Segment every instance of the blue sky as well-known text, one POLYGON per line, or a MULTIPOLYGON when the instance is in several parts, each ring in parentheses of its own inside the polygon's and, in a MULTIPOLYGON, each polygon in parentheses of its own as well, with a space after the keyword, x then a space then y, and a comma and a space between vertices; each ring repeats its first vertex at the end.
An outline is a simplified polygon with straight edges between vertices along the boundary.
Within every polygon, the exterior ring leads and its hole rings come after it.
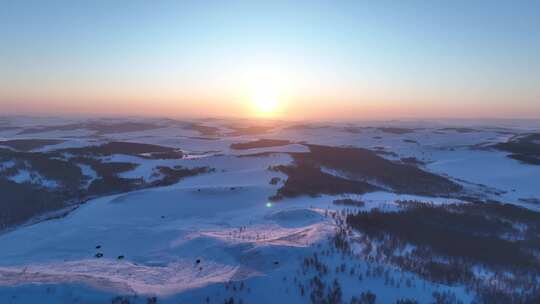
POLYGON ((233 109, 241 112, 253 90, 270 91, 282 99, 284 112, 305 109, 314 117, 323 113, 338 117, 344 113, 334 108, 346 109, 350 115, 401 116, 433 116, 540 117, 540 1, 230 1, 48 1, 2 0, 0 14, 0 105, 10 112, 61 112, 117 113, 129 105, 133 114, 177 111, 192 114, 233 109))

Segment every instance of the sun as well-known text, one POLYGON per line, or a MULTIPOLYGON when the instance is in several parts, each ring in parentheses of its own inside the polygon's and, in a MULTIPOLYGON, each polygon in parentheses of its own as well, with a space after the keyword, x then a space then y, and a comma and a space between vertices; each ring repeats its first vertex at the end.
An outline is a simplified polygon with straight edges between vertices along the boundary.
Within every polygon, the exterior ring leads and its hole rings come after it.
POLYGON ((278 97, 274 94, 266 93, 260 93, 254 95, 251 99, 256 111, 260 114, 264 115, 268 115, 276 112, 279 105, 279 101, 278 97))

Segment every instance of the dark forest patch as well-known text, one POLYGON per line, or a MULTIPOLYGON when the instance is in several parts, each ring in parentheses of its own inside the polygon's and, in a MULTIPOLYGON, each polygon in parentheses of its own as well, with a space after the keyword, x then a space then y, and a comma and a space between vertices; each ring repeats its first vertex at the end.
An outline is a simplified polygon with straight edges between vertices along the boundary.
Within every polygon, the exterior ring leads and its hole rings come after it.
POLYGON ((214 137, 219 136, 219 133, 220 129, 216 127, 203 125, 195 123, 189 125, 188 129, 190 129, 194 130, 198 132, 203 136, 214 137))
POLYGON ((354 134, 358 134, 362 133, 363 129, 364 128, 358 127, 354 127, 350 126, 352 127, 344 127, 343 130, 344 131, 348 133, 354 134))
POLYGON ((363 207, 365 206, 365 202, 360 200, 356 200, 348 198, 344 199, 339 199, 333 200, 333 204, 335 205, 342 206, 363 207))
POLYGON ((301 124, 296 124, 298 125, 293 125, 283 128, 283 130, 303 131, 312 130, 323 129, 327 128, 331 128, 331 126, 325 125, 321 125, 301 124))
POLYGON ((0 141, 0 146, 5 146, 20 151, 29 151, 47 146, 51 145, 55 145, 64 142, 64 140, 48 139, 14 139, 12 140, 0 141))
POLYGON ((407 128, 389 127, 380 127, 376 129, 378 130, 385 133, 386 133, 399 135, 411 133, 414 133, 415 131, 416 130, 407 128))
POLYGON ((396 153, 392 151, 388 151, 383 147, 373 147, 374 151, 373 152, 378 155, 386 156, 390 157, 394 157, 396 158, 400 156, 396 153))
POLYGON ((540 165, 540 144, 538 143, 540 140, 540 133, 537 133, 515 138, 514 138, 507 142, 503 143, 499 143, 492 146, 494 148, 504 151, 512 153, 507 157, 520 161, 524 163, 535 165, 540 165))
POLYGON ((523 163, 535 165, 540 165, 540 157, 530 155, 522 154, 509 154, 508 157, 519 161, 523 163))
POLYGON ((111 142, 96 146, 91 146, 79 148, 69 148, 57 150, 57 152, 74 154, 75 155, 108 156, 115 154, 121 154, 153 159, 178 159, 183 157, 183 154, 181 150, 174 148, 157 145, 140 143, 124 142, 111 142))
POLYGON ((136 168, 139 165, 135 163, 121 162, 103 162, 102 160, 90 157, 74 157, 70 159, 70 162, 75 163, 84 164, 89 166, 96 172, 98 176, 115 176, 121 173, 130 171, 136 168))
POLYGON ((229 136, 233 136, 254 135, 258 135, 267 133, 275 128, 272 126, 253 126, 243 127, 231 126, 230 128, 234 130, 234 131, 227 134, 229 136))
POLYGON ((528 198, 519 198, 519 202, 520 201, 530 204, 536 205, 540 205, 540 198, 530 197, 528 198))
POLYGON ((408 143, 417 144, 419 143, 415 140, 409 139, 404 139, 403 142, 408 143))
POLYGON ((415 157, 402 157, 404 158, 400 158, 400 160, 401 162, 406 164, 418 166, 420 165, 424 165, 427 164, 423 161, 419 160, 415 157))
POLYGON ((101 135, 118 133, 122 133, 142 131, 160 128, 162 128, 162 126, 150 123, 136 122, 125 122, 109 123, 99 122, 90 122, 71 124, 38 127, 32 128, 24 129, 18 134, 32 134, 56 131, 63 131, 86 130, 94 131, 96 135, 101 135))
POLYGON ((230 145, 231 149, 239 150, 250 149, 258 148, 275 147, 283 146, 291 144, 291 142, 287 140, 267 139, 260 139, 258 140, 249 142, 241 143, 234 143, 230 145))
POLYGON ((475 129, 462 127, 449 127, 445 128, 437 129, 440 131, 451 131, 459 133, 469 133, 480 132, 480 131, 475 129))
POLYGON ((156 168, 159 173, 163 175, 163 178, 153 183, 153 186, 164 186, 171 185, 177 183, 182 179, 186 177, 193 176, 204 173, 212 172, 215 170, 208 167, 204 167, 188 168, 177 166, 173 168, 162 166, 156 168))
POLYGON ((37 188, 33 185, 24 183, 20 184, 1 178, 0 179, 0 210, 0 230, 8 227, 14 224, 23 222, 38 214, 60 209, 65 206, 64 203, 66 195, 61 193, 50 191, 46 189, 37 188))
POLYGON ((414 272, 428 280, 449 285, 461 284, 476 289, 482 299, 481 303, 535 303, 540 297, 538 291, 540 275, 540 262, 538 258, 540 251, 540 213, 510 204, 490 203, 435 205, 412 201, 400 202, 401 210, 396 212, 364 211, 348 214, 345 219, 348 226, 363 233, 366 237, 362 241, 366 247, 364 254, 373 254, 405 270, 414 272), (475 274, 477 266, 491 271, 492 280, 475 274), (414 248, 405 253, 401 250, 409 243, 414 248), (500 283, 494 285, 489 282, 494 279, 500 283), (376 242, 378 246, 371 246, 371 242, 376 242))
POLYGON ((461 191, 461 186, 445 178, 422 170, 415 166, 387 160, 379 156, 373 151, 360 148, 334 147, 311 145, 307 145, 311 151, 307 153, 289 153, 293 158, 294 164, 285 166, 275 166, 270 168, 286 174, 288 178, 272 199, 280 199, 284 197, 295 197, 303 195, 315 196, 322 194, 328 194, 333 195, 351 193, 361 194, 381 190, 381 185, 392 188, 395 192, 402 193, 435 196, 447 196, 461 191), (342 173, 345 177, 336 176, 322 171, 323 167, 342 173))
POLYGON ((0 162, 5 162, 9 161, 14 163, 14 166, 7 170, 0 171, 0 178, 16 175, 21 170, 26 170, 38 172, 42 176, 47 179, 56 181, 67 190, 78 187, 84 178, 79 167, 75 164, 61 159, 55 158, 56 154, 28 152, 19 152, 0 148, 0 162))
POLYGON ((21 129, 20 127, 14 126, 11 125, 6 123, 1 123, 0 121, 0 132, 15 130, 17 129, 21 129))
POLYGON ((276 152, 267 151, 263 152, 260 152, 248 154, 243 154, 237 155, 235 156, 239 158, 250 157, 268 157, 282 153, 283 152, 276 152))
POLYGON ((271 199, 274 200, 279 200, 285 197, 296 197, 304 195, 308 195, 314 197, 323 194, 335 195, 339 194, 348 193, 362 194, 379 190, 379 188, 368 183, 350 180, 332 175, 321 171, 321 169, 305 163, 302 163, 290 166, 278 166, 272 167, 272 169, 284 173, 288 176, 287 180, 283 184, 283 185, 271 199))
MULTIPOLYGON (((22 152, 0 148, 0 162, 10 162, 11 166, 0 168, 0 229, 23 223, 33 217, 65 208, 76 206, 87 200, 98 196, 107 195, 146 188, 173 184, 185 177, 210 172, 210 168, 175 168, 159 167, 160 179, 151 182, 147 182, 141 178, 122 178, 119 174, 135 169, 139 164, 124 162, 105 162, 97 157, 120 151, 125 152, 126 145, 122 143, 118 145, 109 145, 94 147, 90 150, 83 149, 84 153, 80 153, 68 159, 64 158, 62 154, 56 151, 40 153, 32 152, 22 152), (39 176, 44 179, 30 182, 19 183, 9 180, 19 172, 26 169, 32 175, 39 176), (89 165, 96 173, 96 177, 91 179, 83 174, 80 164, 89 165), (57 187, 44 187, 41 181, 57 181, 57 187)), ((128 144, 129 151, 135 152, 148 151, 162 151, 161 146, 128 144)), ((68 151, 82 151, 77 149, 68 151)))
POLYGON ((388 160, 379 156, 373 151, 361 148, 345 147, 333 147, 313 145, 308 145, 311 153, 295 154, 295 160, 308 163, 314 166, 320 166, 330 168, 343 173, 352 178, 369 181, 374 180, 391 188, 398 193, 403 193, 423 195, 448 195, 462 190, 461 186, 443 177, 420 169, 414 166, 388 160))

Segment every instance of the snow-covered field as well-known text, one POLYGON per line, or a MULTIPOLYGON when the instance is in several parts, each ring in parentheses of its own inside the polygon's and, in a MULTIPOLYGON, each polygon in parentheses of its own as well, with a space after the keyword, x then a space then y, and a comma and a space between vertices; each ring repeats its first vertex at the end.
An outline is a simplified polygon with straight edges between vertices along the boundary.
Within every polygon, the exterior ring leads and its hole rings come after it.
MULTIPOLYGON (((78 123, 69 120, 15 118, 10 124, 22 128, 0 131, 1 139, 62 139, 62 144, 40 147, 37 152, 64 148, 79 147, 110 141, 119 141, 156 144, 181 149, 185 155, 180 159, 147 159, 131 155, 117 154, 101 157, 106 162, 127 162, 139 164, 132 170, 121 173, 121 177, 151 180, 157 166, 208 167, 215 169, 211 172, 186 178, 173 185, 105 196, 88 201, 65 216, 18 227, 0 234, 0 303, 112 303, 118 295, 133 303, 146 303, 156 296, 158 303, 222 303, 230 298, 243 303, 310 303, 309 295, 302 295, 298 287, 314 275, 302 271, 301 265, 304 258, 327 248, 337 227, 331 214, 352 208, 394 210, 398 200, 417 200, 439 204, 467 203, 456 198, 429 197, 381 192, 358 195, 349 194, 291 197, 274 203, 268 200, 287 178, 285 174, 267 169, 271 166, 291 164, 293 158, 285 152, 309 152, 308 148, 300 143, 361 147, 386 151, 381 156, 392 160, 413 157, 422 162, 421 168, 445 176, 475 191, 485 191, 486 198, 519 205, 535 210, 540 207, 522 199, 540 198, 540 167, 505 157, 507 153, 482 147, 508 140, 511 136, 539 130, 537 122, 496 125, 467 125, 468 130, 459 132, 448 127, 465 127, 447 122, 378 122, 351 124, 320 124, 310 127, 281 122, 271 122, 274 128, 261 134, 230 135, 235 126, 231 121, 196 122, 202 125, 216 127, 218 135, 209 136, 166 120, 144 121, 161 126, 147 130, 116 133, 97 132, 86 129, 41 131, 37 133, 20 132, 26 128, 78 123), (289 139, 290 145, 242 150, 231 149, 230 144, 261 139, 289 139), (364 207, 337 206, 331 202, 338 198, 360 199, 366 203, 364 207), (270 184, 273 177, 282 179, 278 184, 270 184)), ((367 290, 377 295, 377 303, 394 303, 399 299, 417 299, 419 303, 429 303, 435 291, 450 291, 467 304, 475 295, 463 286, 449 286, 428 281, 416 275, 389 265, 382 265, 395 283, 390 284, 384 276, 366 276, 361 280, 348 272, 334 272, 343 262, 351 272, 364 273, 376 265, 361 259, 346 259, 338 253, 322 258, 332 271, 326 279, 330 285, 334 279, 339 280, 345 302, 367 290)), ((35 182, 44 178, 22 171, 9 179, 18 183, 35 182)), ((97 175, 89 166, 81 166, 82 173, 92 179, 97 175)), ((55 187, 54 181, 45 181, 44 186, 55 187)))

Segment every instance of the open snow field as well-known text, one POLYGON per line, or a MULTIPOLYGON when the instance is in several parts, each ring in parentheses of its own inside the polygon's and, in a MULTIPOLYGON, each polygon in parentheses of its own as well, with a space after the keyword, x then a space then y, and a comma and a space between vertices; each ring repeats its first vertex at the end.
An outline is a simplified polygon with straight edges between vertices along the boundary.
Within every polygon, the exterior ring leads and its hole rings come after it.
MULTIPOLYGON (((269 130, 251 133, 228 121, 196 122, 217 129, 210 135, 184 124, 161 120, 144 121, 155 126, 149 129, 112 133, 103 130, 60 128, 54 126, 79 123, 52 119, 32 120, 17 118, 9 123, 21 129, 0 130, 0 138, 5 140, 22 139, 56 139, 64 142, 33 149, 37 152, 84 147, 111 141, 145 143, 181 149, 184 155, 181 159, 150 159, 134 155, 116 154, 97 157, 105 163, 122 162, 139 164, 134 168, 118 174, 123 178, 154 182, 157 167, 212 168, 211 172, 183 178, 177 183, 102 196, 89 200, 63 216, 11 228, 0 234, 0 303, 125 303, 148 303, 156 297, 157 303, 223 303, 232 297, 237 303, 309 303, 310 297, 301 293, 298 286, 307 283, 314 273, 302 268, 304 258, 331 248, 331 240, 338 228, 334 214, 351 210, 396 210, 398 200, 414 200, 439 204, 468 203, 466 199, 455 197, 434 197, 378 191, 364 194, 346 194, 292 197, 277 201, 269 200, 287 179, 287 175, 268 168, 279 165, 289 165, 294 161, 289 153, 305 153, 310 151, 303 143, 331 146, 349 146, 367 148, 392 161, 415 157, 423 170, 439 174, 488 199, 519 205, 534 210, 540 208, 540 176, 540 166, 524 163, 507 157, 508 153, 485 147, 509 140, 512 136, 537 131, 537 125, 526 124, 506 126, 469 126, 465 129, 451 129, 452 124, 399 122, 350 125, 324 124, 310 126, 273 122, 269 130), (279 139, 291 141, 288 145, 240 150, 231 149, 231 144, 254 141, 259 139, 279 139), (366 205, 358 207, 335 205, 332 200, 341 198, 361 199, 366 205), (24 130, 40 127, 39 133, 24 130), (278 176, 279 182, 271 183, 278 176)), ((339 279, 344 303, 367 290, 377 295, 377 303, 394 303, 399 299, 415 299, 420 303, 431 303, 434 292, 451 292, 466 304, 473 300, 475 293, 463 286, 435 283, 391 265, 384 265, 383 275, 364 276, 360 281, 358 275, 376 267, 376 262, 336 254, 321 257, 331 271, 325 278, 328 285, 339 279), (333 271, 346 263, 347 271, 333 271)), ((22 171, 8 179, 17 183, 40 183, 45 187, 55 187, 54 181, 22 171)), ((96 180, 96 174, 91 167, 82 165, 82 174, 96 180)))

